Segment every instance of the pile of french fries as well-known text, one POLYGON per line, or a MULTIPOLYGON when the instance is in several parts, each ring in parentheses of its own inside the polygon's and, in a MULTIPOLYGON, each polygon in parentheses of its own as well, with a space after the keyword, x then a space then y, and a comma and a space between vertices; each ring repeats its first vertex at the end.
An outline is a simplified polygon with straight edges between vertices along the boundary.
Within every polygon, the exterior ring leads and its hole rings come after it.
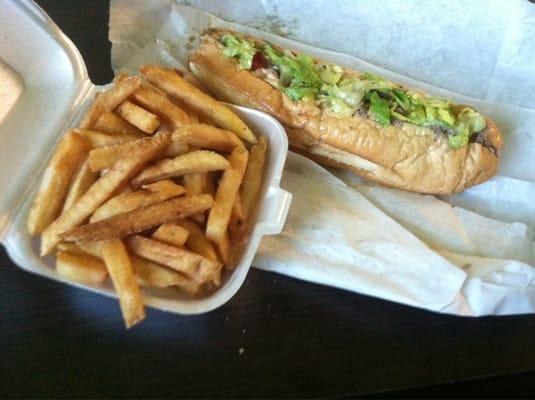
POLYGON ((72 129, 62 137, 48 165, 28 216, 28 230, 31 235, 41 235, 41 257, 55 253, 57 273, 64 278, 90 285, 101 285, 109 276, 118 296, 125 324, 128 329, 145 318, 144 302, 139 286, 177 289, 190 296, 203 296, 221 285, 224 271, 232 269, 239 259, 251 228, 251 218, 258 200, 267 148, 266 137, 256 137, 242 120, 227 107, 211 97, 189 77, 177 71, 148 65, 140 68, 140 77, 119 75, 110 90, 99 94, 78 128, 72 129))

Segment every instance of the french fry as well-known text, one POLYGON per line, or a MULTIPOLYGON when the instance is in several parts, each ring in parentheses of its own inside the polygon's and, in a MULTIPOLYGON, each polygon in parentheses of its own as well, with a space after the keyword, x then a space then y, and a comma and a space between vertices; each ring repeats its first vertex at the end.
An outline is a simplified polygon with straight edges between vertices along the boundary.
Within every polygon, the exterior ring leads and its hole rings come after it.
POLYGON ((201 226, 205 226, 206 221, 206 217, 205 214, 201 213, 197 213, 190 216, 190 220, 191 219, 201 226))
POLYGON ((176 99, 172 99, 177 106, 178 106, 185 111, 188 116, 190 124, 191 123, 199 123, 199 114, 189 105, 182 102, 175 98, 176 99))
MULTIPOLYGON (((199 292, 200 286, 197 282, 184 276, 179 273, 161 265, 134 255, 130 255, 130 259, 135 273, 140 285, 152 287, 163 288, 171 286, 176 286, 181 290, 190 295, 194 296, 199 292)), ((100 267, 104 272, 104 277, 100 280, 96 279, 97 274, 90 274, 96 278, 91 282, 84 281, 82 282, 97 285, 101 283, 107 275, 107 270, 105 264, 101 261, 102 255, 101 246, 102 242, 89 242, 82 244, 83 249, 74 243, 66 242, 60 242, 57 247, 58 251, 76 255, 82 260, 80 264, 85 265, 87 258, 91 261, 96 260, 100 262, 100 267)), ((81 281, 75 277, 65 276, 66 278, 81 281)))
POLYGON ((72 131, 85 138, 86 138, 94 149, 104 147, 117 145, 123 143, 134 141, 138 140, 138 137, 130 134, 109 134, 101 132, 94 130, 77 128, 72 131))
POLYGON ((231 152, 236 146, 243 146, 243 144, 239 138, 232 132, 212 126, 204 124, 191 124, 183 127, 173 133, 172 141, 182 143, 201 148, 225 152, 231 152))
POLYGON ((135 104, 128 101, 124 101, 118 108, 117 111, 121 117, 131 124, 135 126, 142 131, 149 134, 153 134, 160 125, 160 121, 158 117, 154 114, 135 104))
MULTIPOLYGON (((102 258, 102 242, 81 242, 76 244, 76 246, 82 250, 84 252, 98 258, 102 258)), ((60 243, 64 243, 66 242, 62 242, 60 243)))
POLYGON ((124 213, 159 202, 180 196, 186 192, 184 187, 180 186, 169 180, 157 182, 160 184, 158 187, 154 186, 149 190, 134 191, 113 197, 99 207, 91 216, 90 222, 96 222, 120 214, 124 213))
MULTIPOLYGON (((211 175, 210 171, 205 173, 192 173, 184 175, 183 179, 184 183, 184 186, 189 194, 200 194, 204 193, 209 194, 215 194, 213 182, 211 179, 211 175)), ((206 217, 204 213, 200 213, 190 216, 194 221, 202 225, 204 225, 206 221, 206 217)))
POLYGON ((41 238, 41 256, 46 255, 50 253, 61 239, 60 234, 73 228, 80 224, 94 212, 98 207, 112 196, 114 191, 123 185, 129 178, 137 173, 153 156, 164 148, 168 144, 170 139, 168 136, 158 135, 158 136, 141 140, 138 147, 132 151, 129 157, 120 159, 105 175, 101 177, 67 210, 62 214, 50 225, 44 231, 41 238))
POLYGON ((57 254, 56 263, 56 270, 59 275, 64 278, 89 285, 98 286, 106 279, 107 271, 105 264, 97 258, 86 254, 74 253, 63 251, 57 254))
POLYGON ((207 176, 208 173, 192 173, 184 175, 183 180, 184 186, 188 193, 189 194, 197 194, 206 193, 205 189, 207 176))
POLYGON ((164 288, 172 286, 176 286, 182 291, 193 297, 198 294, 201 288, 200 284, 194 280, 185 276, 182 274, 162 265, 135 255, 130 256, 134 270, 140 284, 144 286, 160 288, 164 288))
POLYGON ((58 243, 56 247, 58 253, 61 252, 67 252, 76 254, 80 255, 84 255, 89 254, 89 253, 81 249, 76 243, 63 241, 58 243))
POLYGON ((96 122, 94 129, 103 132, 114 135, 115 134, 125 134, 135 136, 139 138, 145 137, 147 135, 140 130, 112 112, 104 112, 99 118, 96 122))
POLYGON ((176 198, 153 204, 105 219, 72 229, 60 235, 64 239, 70 241, 98 241, 115 239, 124 237, 177 219, 184 218, 192 214, 209 209, 213 203, 213 198, 209 195, 197 195, 176 198))
MULTIPOLYGON (((106 147, 99 146, 89 152, 89 165, 92 171, 101 171, 109 168, 121 158, 129 156, 132 150, 138 146, 137 140, 132 141, 125 141, 114 144, 111 144, 106 147)), ((188 146, 180 143, 170 142, 169 144, 161 154, 165 157, 174 157, 188 151, 188 146)), ((163 135, 168 136, 172 135, 169 133, 160 133, 163 135)), ((159 155, 154 158, 161 158, 159 155)))
POLYGON ((153 113, 159 115, 163 121, 165 121, 173 131, 189 123, 188 115, 181 109, 167 98, 165 95, 160 93, 148 85, 143 84, 132 94, 131 98, 137 103, 153 113))
POLYGON ((167 147, 162 157, 163 158, 173 158, 179 155, 187 153, 190 149, 188 145, 181 143, 172 141, 167 147))
POLYGON ((177 184, 173 180, 167 179, 168 180, 163 180, 148 184, 142 185, 142 189, 147 190, 151 192, 178 192, 182 194, 186 193, 186 189, 182 186, 177 184))
MULTIPOLYGON (((163 287, 176 286, 181 290, 190 295, 195 295, 199 293, 200 285, 196 282, 168 268, 153 262, 131 254, 130 257, 135 274, 142 285, 153 287, 163 287)), ((84 257, 88 256, 102 260, 102 252, 101 248, 102 242, 85 242, 78 245, 70 242, 61 242, 57 246, 58 250, 76 254, 84 257)))
POLYGON ((136 90, 140 86, 141 80, 137 77, 129 77, 118 82, 109 90, 98 95, 93 104, 84 116, 80 125, 81 128, 85 128, 92 129, 101 115, 105 112, 110 112, 120 104, 136 90))
POLYGON ((193 222, 188 219, 182 219, 184 220, 177 221, 176 224, 181 226, 186 229, 189 233, 188 237, 186 241, 186 248, 207 258, 214 261, 220 261, 215 248, 212 242, 207 239, 204 232, 197 224, 193 222))
POLYGON ((70 132, 62 138, 44 173, 39 189, 29 213, 27 224, 28 232, 33 235, 42 233, 58 216, 61 212, 73 173, 89 148, 88 142, 77 134, 73 132, 70 132))
POLYGON ((191 106, 196 110, 206 115, 222 128, 230 130, 243 139, 250 143, 256 143, 256 139, 253 133, 241 119, 227 107, 207 94, 203 92, 182 78, 174 71, 151 65, 146 65, 139 68, 145 79, 169 95, 178 99, 191 106))
POLYGON ((210 94, 210 92, 204 85, 194 74, 187 72, 180 71, 176 69, 175 68, 175 72, 177 72, 180 76, 184 78, 184 80, 188 82, 192 85, 196 87, 203 92, 207 94, 210 94))
POLYGON ((118 195, 132 192, 133 190, 130 185, 129 182, 127 182, 119 187, 119 188, 115 190, 113 194, 114 196, 118 196, 118 195))
POLYGON ((206 233, 207 237, 215 243, 219 243, 223 238, 227 230, 233 206, 246 169, 248 157, 248 151, 241 147, 237 147, 232 153, 228 159, 232 167, 224 172, 219 184, 214 201, 214 205, 210 211, 207 222, 206 233))
POLYGON ((216 245, 220 258, 223 262, 226 267, 229 268, 230 266, 230 255, 231 257, 230 241, 228 233, 228 231, 226 231, 223 236, 222 240, 218 243, 216 245))
POLYGON ((181 247, 184 245, 189 235, 189 231, 181 226, 171 223, 167 223, 162 225, 151 235, 152 239, 158 240, 160 241, 174 246, 181 247))
POLYGON ((253 146, 250 150, 249 160, 241 188, 241 199, 245 217, 248 219, 251 215, 258 201, 258 197, 262 180, 267 148, 267 139, 263 136, 261 136, 257 144, 253 146))
POLYGON ((89 187, 98 179, 98 174, 90 170, 89 165, 87 153, 75 171, 70 184, 65 200, 63 207, 63 211, 64 211, 71 207, 82 194, 86 192, 89 187))
POLYGON ((166 266, 184 274, 199 283, 203 283, 212 280, 215 274, 221 270, 222 264, 206 258, 201 255, 194 253, 178 247, 169 245, 155 240, 143 237, 138 235, 134 235, 126 239, 129 250, 134 254, 139 256, 166 266))
POLYGON ((141 321, 145 318, 145 312, 143 300, 137 281, 134 275, 132 264, 125 246, 121 240, 116 239, 102 243, 102 256, 118 296, 121 309, 126 328, 130 328, 141 321))
POLYGON ((224 170, 229 168, 230 164, 224 157, 217 153, 204 150, 199 150, 180 155, 172 159, 164 159, 148 167, 140 173, 137 177, 132 180, 132 186, 138 187, 144 184, 154 182, 160 180, 196 172, 206 172, 220 170, 224 170))
POLYGON ((249 225, 245 217, 244 208, 243 210, 240 193, 238 192, 232 211, 230 220, 228 228, 231 235, 232 241, 236 243, 240 243, 244 241, 246 237, 249 232, 249 225))

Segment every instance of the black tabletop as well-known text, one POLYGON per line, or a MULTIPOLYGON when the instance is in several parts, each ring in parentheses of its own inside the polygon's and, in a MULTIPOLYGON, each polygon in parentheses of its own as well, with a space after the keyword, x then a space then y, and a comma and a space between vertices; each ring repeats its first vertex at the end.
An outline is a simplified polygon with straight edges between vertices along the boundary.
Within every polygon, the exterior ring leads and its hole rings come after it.
MULTIPOLYGON (((11 262, 2 247, 0 251, 0 397, 282 397, 352 396, 382 393, 387 396, 529 396, 535 394, 535 316, 492 317, 473 319, 440 315, 306 282, 252 269, 244 286, 232 300, 218 310, 200 316, 184 317, 149 309, 147 320, 133 330, 125 331, 116 301, 50 281, 24 272, 11 262)), ((92 81, 100 84, 109 82, 113 76, 110 66, 110 45, 107 39, 108 5, 106 1, 43 1, 38 2, 81 50, 92 81)))

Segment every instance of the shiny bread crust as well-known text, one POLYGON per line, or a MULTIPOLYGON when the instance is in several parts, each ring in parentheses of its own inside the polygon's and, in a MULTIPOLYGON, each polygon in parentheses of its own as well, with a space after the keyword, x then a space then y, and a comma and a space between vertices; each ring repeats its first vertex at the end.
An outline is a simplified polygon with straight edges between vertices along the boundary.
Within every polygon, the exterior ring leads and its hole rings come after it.
MULTIPOLYGON (((210 30, 203 35, 200 46, 190 58, 190 70, 210 91, 223 100, 265 111, 279 120, 286 127, 291 147, 325 165, 348 169, 365 178, 384 185, 410 191, 432 194, 448 194, 460 192, 466 188, 486 181, 497 173, 498 158, 497 151, 502 146, 502 139, 496 124, 488 118, 484 144, 473 143, 456 150, 449 148, 446 135, 435 133, 432 129, 405 123, 383 127, 365 116, 339 117, 331 115, 314 104, 291 100, 282 92, 248 70, 240 70, 236 61, 223 55, 218 38, 230 31, 220 30, 210 30)), ((245 36, 245 39, 260 40, 245 36)))

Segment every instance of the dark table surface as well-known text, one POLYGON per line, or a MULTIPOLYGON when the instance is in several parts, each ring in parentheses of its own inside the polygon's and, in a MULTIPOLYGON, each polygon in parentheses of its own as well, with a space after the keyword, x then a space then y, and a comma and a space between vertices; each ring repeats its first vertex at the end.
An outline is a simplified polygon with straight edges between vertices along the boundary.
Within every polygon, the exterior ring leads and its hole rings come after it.
MULTIPOLYGON (((16 267, 0 248, 0 397, 22 397, 126 397, 296 397, 378 395, 410 397, 415 396, 489 396, 494 397, 535 395, 535 316, 522 316, 472 319, 440 315, 334 289, 306 283, 253 269, 239 293, 222 308, 204 315, 183 317, 150 309, 147 320, 135 329, 125 332, 117 303, 112 300, 32 275, 16 267)), ((38 2, 81 50, 92 80, 99 84, 110 82, 113 76, 110 66, 110 45, 107 39, 108 5, 106 1, 43 1, 38 2)))

